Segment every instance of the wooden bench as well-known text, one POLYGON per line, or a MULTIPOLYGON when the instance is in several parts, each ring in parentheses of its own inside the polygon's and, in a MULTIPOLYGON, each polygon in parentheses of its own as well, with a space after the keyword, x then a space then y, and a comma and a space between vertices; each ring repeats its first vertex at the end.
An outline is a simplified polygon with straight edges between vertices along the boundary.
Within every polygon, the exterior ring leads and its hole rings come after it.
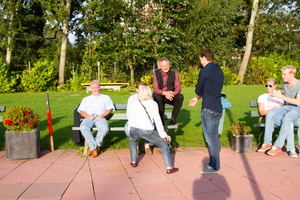
MULTIPOLYGON (((110 122, 111 121, 126 121, 128 120, 125 112, 127 108, 127 104, 114 104, 115 108, 115 110, 113 114, 112 112, 106 119, 110 122), (124 112, 122 113, 115 113, 117 111, 122 111, 124 112)), ((120 127, 111 127, 110 125, 109 131, 124 131, 124 125, 120 127)), ((164 124, 167 124, 167 119, 171 119, 171 112, 165 112, 164 117, 164 124)), ((176 125, 165 125, 164 128, 167 133, 168 133, 168 129, 176 129, 179 127, 176 125)), ((87 155, 88 145, 85 139, 84 151, 83 155, 85 156, 87 155)), ((165 111, 173 109, 173 106, 168 104, 165 105, 165 111)), ((72 127, 72 130, 80 130, 80 127, 72 127)), ((93 127, 92 129, 93 131, 97 131, 99 130, 95 127, 93 127)), ((124 133, 125 135, 125 132, 124 133)))
MULTIPOLYGON (((0 106, 0 113, 3 112, 5 112, 6 108, 6 106, 0 106)), ((0 122, 3 122, 3 117, 4 116, 0 115, 0 122)))
MULTIPOLYGON (((126 86, 128 87, 129 85, 129 83, 100 83, 100 89, 111 89, 115 90, 120 91, 120 89, 121 87, 126 86)), ((91 92, 90 83, 82 83, 80 84, 86 88, 86 89, 87 94, 90 90, 91 92)))
MULTIPOLYGON (((260 138, 261 141, 264 141, 265 124, 265 116, 261 116, 258 110, 258 104, 256 100, 255 101, 251 101, 249 102, 250 106, 250 108, 257 108, 257 110, 251 110, 251 118, 258 118, 258 122, 257 124, 253 124, 253 127, 257 127, 259 128, 260 138)), ((275 125, 274 127, 277 128, 279 127, 275 125)), ((294 126, 294 128, 299 128, 296 126, 294 126)))

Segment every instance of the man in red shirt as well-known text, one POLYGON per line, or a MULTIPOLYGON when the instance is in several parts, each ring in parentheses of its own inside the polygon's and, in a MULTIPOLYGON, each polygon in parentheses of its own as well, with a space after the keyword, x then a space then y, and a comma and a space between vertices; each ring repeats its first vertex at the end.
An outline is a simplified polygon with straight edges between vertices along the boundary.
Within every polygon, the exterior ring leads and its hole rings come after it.
POLYGON ((159 109, 159 113, 163 123, 164 119, 163 121, 164 110, 164 106, 166 103, 174 106, 173 108, 171 120, 170 125, 179 125, 179 123, 175 121, 177 117, 182 105, 184 98, 182 94, 180 94, 181 88, 179 74, 177 70, 170 68, 170 63, 168 58, 164 57, 162 57, 159 62, 160 68, 153 73, 153 90, 154 88, 153 97, 154 101, 156 101, 158 105, 159 109))

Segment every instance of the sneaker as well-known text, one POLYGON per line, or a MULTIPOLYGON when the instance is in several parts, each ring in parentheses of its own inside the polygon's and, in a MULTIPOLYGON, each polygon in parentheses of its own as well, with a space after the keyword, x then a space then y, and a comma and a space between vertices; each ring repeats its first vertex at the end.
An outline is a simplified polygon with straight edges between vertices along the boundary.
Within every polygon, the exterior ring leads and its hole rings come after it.
POLYGON ((152 155, 152 150, 151 152, 150 145, 146 143, 145 142, 144 146, 146 154, 147 155, 149 156, 152 155))
POLYGON ((210 161, 208 161, 205 163, 206 167, 211 166, 209 165, 210 161))
POLYGON ((268 151, 268 154, 271 155, 275 155, 281 151, 281 148, 277 147, 278 146, 273 145, 270 151, 268 151))
POLYGON ((179 123, 174 120, 171 119, 170 124, 171 125, 177 125, 178 127, 179 123))
POLYGON ((257 150, 257 152, 265 152, 267 150, 271 149, 272 145, 269 145, 265 143, 264 142, 260 149, 257 150))
POLYGON ((289 151, 289 156, 293 158, 299 157, 298 156, 296 152, 295 149, 293 149, 289 151))
POLYGON ((200 171, 200 173, 204 174, 217 173, 220 171, 218 170, 214 170, 211 166, 207 166, 207 168, 200 171))

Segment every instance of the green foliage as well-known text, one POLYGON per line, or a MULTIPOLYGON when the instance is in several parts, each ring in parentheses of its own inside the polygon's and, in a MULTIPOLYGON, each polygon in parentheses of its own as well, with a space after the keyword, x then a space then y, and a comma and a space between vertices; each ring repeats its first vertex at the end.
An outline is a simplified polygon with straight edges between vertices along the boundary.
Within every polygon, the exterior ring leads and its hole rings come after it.
POLYGON ((84 76, 79 76, 77 72, 72 73, 73 77, 68 80, 67 81, 66 85, 64 86, 68 89, 72 91, 80 91, 84 89, 84 86, 81 85, 81 83, 85 83, 89 81, 87 80, 83 80, 84 78, 84 76))
POLYGON ((237 85, 240 79, 238 75, 238 74, 235 73, 230 70, 230 68, 226 67, 228 68, 226 68, 222 66, 221 68, 224 74, 224 85, 226 86, 233 85, 237 85))
POLYGON ((30 72, 29 70, 24 70, 22 74, 21 82, 24 91, 40 91, 55 90, 57 81, 57 70, 55 67, 53 62, 49 62, 48 60, 39 60, 39 61, 33 64, 33 67, 30 72))
POLYGON ((37 127, 39 123, 38 119, 39 115, 35 115, 33 110, 28 107, 20 106, 13 106, 15 107, 8 108, 6 113, 5 113, 3 117, 4 125, 7 129, 12 131, 14 132, 29 131, 37 127))
POLYGON ((237 123, 233 122, 232 125, 231 129, 230 130, 231 132, 234 136, 239 135, 248 135, 250 132, 250 130, 247 126, 246 128, 246 123, 237 123))
POLYGON ((181 70, 179 73, 181 86, 183 87, 187 87, 194 86, 197 84, 199 72, 201 70, 193 70, 193 68, 191 67, 189 67, 185 70, 181 70))
POLYGON ((291 58, 283 54, 277 54, 276 52, 273 54, 271 54, 267 57, 262 57, 260 56, 251 60, 251 63, 245 75, 245 77, 244 84, 257 85, 264 84, 267 79, 271 78, 275 78, 279 84, 283 83, 283 79, 281 77, 281 69, 286 66, 289 65, 293 65, 297 70, 298 71, 296 77, 299 77, 300 73, 299 71, 300 69, 300 62, 297 60, 291 60, 291 58))
POLYGON ((0 93, 10 93, 15 92, 16 89, 15 88, 17 84, 17 81, 19 77, 18 75, 14 76, 11 76, 11 73, 9 73, 6 67, 6 63, 5 63, 4 59, 0 59, 0 93))
POLYGON ((154 72, 151 71, 147 72, 143 77, 142 76, 140 80, 144 82, 150 87, 152 87, 153 83, 153 73, 154 72))

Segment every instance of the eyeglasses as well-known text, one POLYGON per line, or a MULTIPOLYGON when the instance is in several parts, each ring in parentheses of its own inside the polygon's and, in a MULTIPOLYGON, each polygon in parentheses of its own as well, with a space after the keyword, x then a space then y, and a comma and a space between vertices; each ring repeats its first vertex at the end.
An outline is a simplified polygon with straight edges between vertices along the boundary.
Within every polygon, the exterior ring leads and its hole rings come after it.
POLYGON ((269 87, 272 88, 272 85, 265 85, 265 87, 269 87))

